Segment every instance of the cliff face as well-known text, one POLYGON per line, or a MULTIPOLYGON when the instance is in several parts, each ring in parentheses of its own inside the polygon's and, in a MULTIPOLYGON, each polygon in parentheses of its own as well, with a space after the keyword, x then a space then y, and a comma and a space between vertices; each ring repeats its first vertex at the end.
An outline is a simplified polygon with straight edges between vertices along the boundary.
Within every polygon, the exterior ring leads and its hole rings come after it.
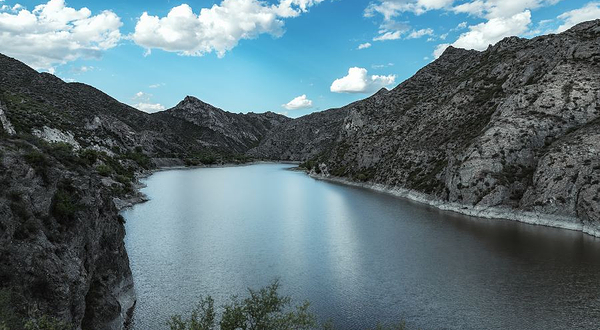
POLYGON ((371 97, 340 109, 322 113, 325 120, 310 124, 315 114, 287 123, 283 127, 296 127, 283 136, 280 129, 267 136, 250 154, 304 161, 320 164, 323 174, 428 193, 436 199, 479 209, 497 207, 509 210, 531 211, 561 217, 561 221, 572 222, 572 227, 596 234, 600 228, 599 197, 600 141, 597 134, 600 102, 600 20, 581 24, 562 34, 543 36, 529 40, 510 37, 483 52, 449 48, 441 57, 389 92, 382 91, 371 97), (293 141, 302 141, 301 148, 292 148, 293 141), (332 123, 325 128, 322 124, 328 120, 332 123))
POLYGON ((9 289, 13 298, 11 304, 20 315, 31 314, 33 310, 59 318, 87 329, 121 328, 127 312, 133 305, 135 298, 131 274, 123 240, 125 234, 123 225, 113 202, 113 191, 119 183, 112 185, 108 177, 102 177, 85 164, 85 160, 73 155, 68 147, 40 146, 25 140, 3 136, 0 142, 0 185, 3 189, 0 198, 0 289, 9 289))

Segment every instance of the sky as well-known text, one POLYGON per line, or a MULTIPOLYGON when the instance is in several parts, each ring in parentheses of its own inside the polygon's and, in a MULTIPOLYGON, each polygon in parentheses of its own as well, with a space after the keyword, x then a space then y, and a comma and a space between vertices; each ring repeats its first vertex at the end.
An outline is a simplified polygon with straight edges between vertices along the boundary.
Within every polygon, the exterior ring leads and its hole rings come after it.
POLYGON ((439 56, 450 45, 461 48, 483 50, 507 36, 533 37, 544 34, 561 32, 580 22, 600 18, 600 1, 572 0, 256 0, 101 1, 77 0, 24 1, 0 0, 0 52, 20 60, 41 72, 50 72, 66 81, 90 84, 122 102, 149 113, 171 108, 189 94, 230 112, 259 112, 271 111, 295 117, 326 109, 340 107, 373 94, 382 87, 393 88, 439 56))

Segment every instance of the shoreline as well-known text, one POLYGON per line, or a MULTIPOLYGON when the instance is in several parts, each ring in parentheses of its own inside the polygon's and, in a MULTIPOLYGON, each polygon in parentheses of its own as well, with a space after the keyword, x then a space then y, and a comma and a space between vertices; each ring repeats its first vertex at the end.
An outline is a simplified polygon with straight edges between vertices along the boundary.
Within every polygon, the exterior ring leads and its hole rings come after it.
MULTIPOLYGON (((413 190, 381 184, 365 182, 358 182, 345 178, 311 173, 297 166, 288 170, 305 172, 307 176, 314 179, 367 189, 433 207, 439 210, 452 212, 468 216, 489 219, 496 219, 514 221, 529 224, 576 231, 595 237, 600 238, 600 229, 590 227, 583 224, 579 218, 517 210, 507 207, 490 207, 474 206, 444 201, 427 194, 413 190)), ((301 163, 296 161, 265 161, 261 160, 241 164, 231 163, 212 165, 182 166, 164 166, 143 172, 136 175, 137 182, 133 183, 136 194, 126 199, 113 198, 113 201, 119 212, 150 200, 141 191, 146 185, 140 181, 158 172, 172 170, 191 170, 201 168, 222 168, 248 166, 264 164, 284 164, 297 165, 301 163)))
POLYGON ((463 204, 448 202, 438 199, 424 193, 404 188, 389 186, 383 184, 355 182, 346 178, 327 176, 307 172, 307 175, 313 179, 337 183, 349 186, 362 188, 390 195, 433 207, 439 210, 452 212, 464 215, 488 219, 494 219, 516 221, 532 225, 537 225, 574 231, 578 231, 596 238, 600 238, 600 230, 595 228, 591 228, 583 224, 580 219, 573 217, 560 216, 527 211, 521 211, 506 207, 490 207, 472 206, 463 204))

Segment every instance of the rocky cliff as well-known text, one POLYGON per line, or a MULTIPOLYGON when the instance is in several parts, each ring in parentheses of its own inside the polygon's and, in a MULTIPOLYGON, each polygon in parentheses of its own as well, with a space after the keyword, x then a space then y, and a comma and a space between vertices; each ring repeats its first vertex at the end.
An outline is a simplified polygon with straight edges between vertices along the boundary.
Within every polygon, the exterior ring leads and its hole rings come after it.
POLYGON ((600 151, 599 126, 600 106, 600 20, 581 24, 561 34, 543 36, 532 39, 508 38, 482 52, 448 48, 442 56, 391 91, 383 90, 373 96, 342 108, 311 115, 286 123, 268 136, 250 154, 272 158, 308 161, 304 165, 323 176, 343 178, 372 185, 376 184, 425 194, 429 200, 454 205, 453 209, 474 214, 516 218, 526 221, 529 216, 541 214, 557 220, 544 223, 579 230, 598 235, 600 228, 600 151))

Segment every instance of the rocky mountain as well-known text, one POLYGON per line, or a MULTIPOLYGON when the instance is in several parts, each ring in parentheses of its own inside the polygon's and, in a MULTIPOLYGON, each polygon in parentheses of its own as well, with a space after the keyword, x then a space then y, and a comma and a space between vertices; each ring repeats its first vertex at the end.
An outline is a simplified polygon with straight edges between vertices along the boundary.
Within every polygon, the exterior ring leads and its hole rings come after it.
POLYGON ((443 208, 481 216, 502 217, 584 231, 600 237, 600 20, 581 24, 566 32, 532 39, 508 38, 482 52, 448 48, 441 57, 392 90, 383 90, 364 100, 339 108, 312 114, 293 120, 274 114, 232 114, 189 97, 170 110, 150 115, 132 108, 85 84, 63 82, 51 74, 39 73, 16 60, 0 55, 0 286, 0 328, 22 329, 24 319, 36 321, 48 315, 84 329, 121 329, 135 298, 127 254, 123 245, 124 227, 118 209, 142 198, 136 191, 136 177, 159 165, 242 162, 252 158, 301 161, 313 176, 359 184, 408 196, 443 208))
POLYGON ((307 161, 306 166, 322 176, 342 178, 357 182, 420 193, 421 198, 436 204, 452 205, 452 209, 472 214, 514 218, 535 223, 531 216, 553 218, 543 223, 579 230, 598 235, 600 230, 600 141, 598 133, 600 108, 600 20, 581 24, 561 34, 541 36, 530 40, 513 37, 507 38, 482 52, 448 48, 441 57, 392 90, 380 92, 366 99, 341 108, 307 116, 284 124, 265 138, 250 154, 277 159, 307 161))
POLYGON ((188 96, 174 107, 168 110, 151 115, 160 120, 166 121, 170 118, 177 118, 196 126, 195 130, 201 135, 199 140, 204 146, 218 149, 224 152, 243 153, 253 147, 257 146, 266 133, 279 124, 289 121, 290 119, 284 116, 270 112, 258 114, 254 113, 242 114, 237 114, 225 111, 203 102, 194 97, 188 96))

